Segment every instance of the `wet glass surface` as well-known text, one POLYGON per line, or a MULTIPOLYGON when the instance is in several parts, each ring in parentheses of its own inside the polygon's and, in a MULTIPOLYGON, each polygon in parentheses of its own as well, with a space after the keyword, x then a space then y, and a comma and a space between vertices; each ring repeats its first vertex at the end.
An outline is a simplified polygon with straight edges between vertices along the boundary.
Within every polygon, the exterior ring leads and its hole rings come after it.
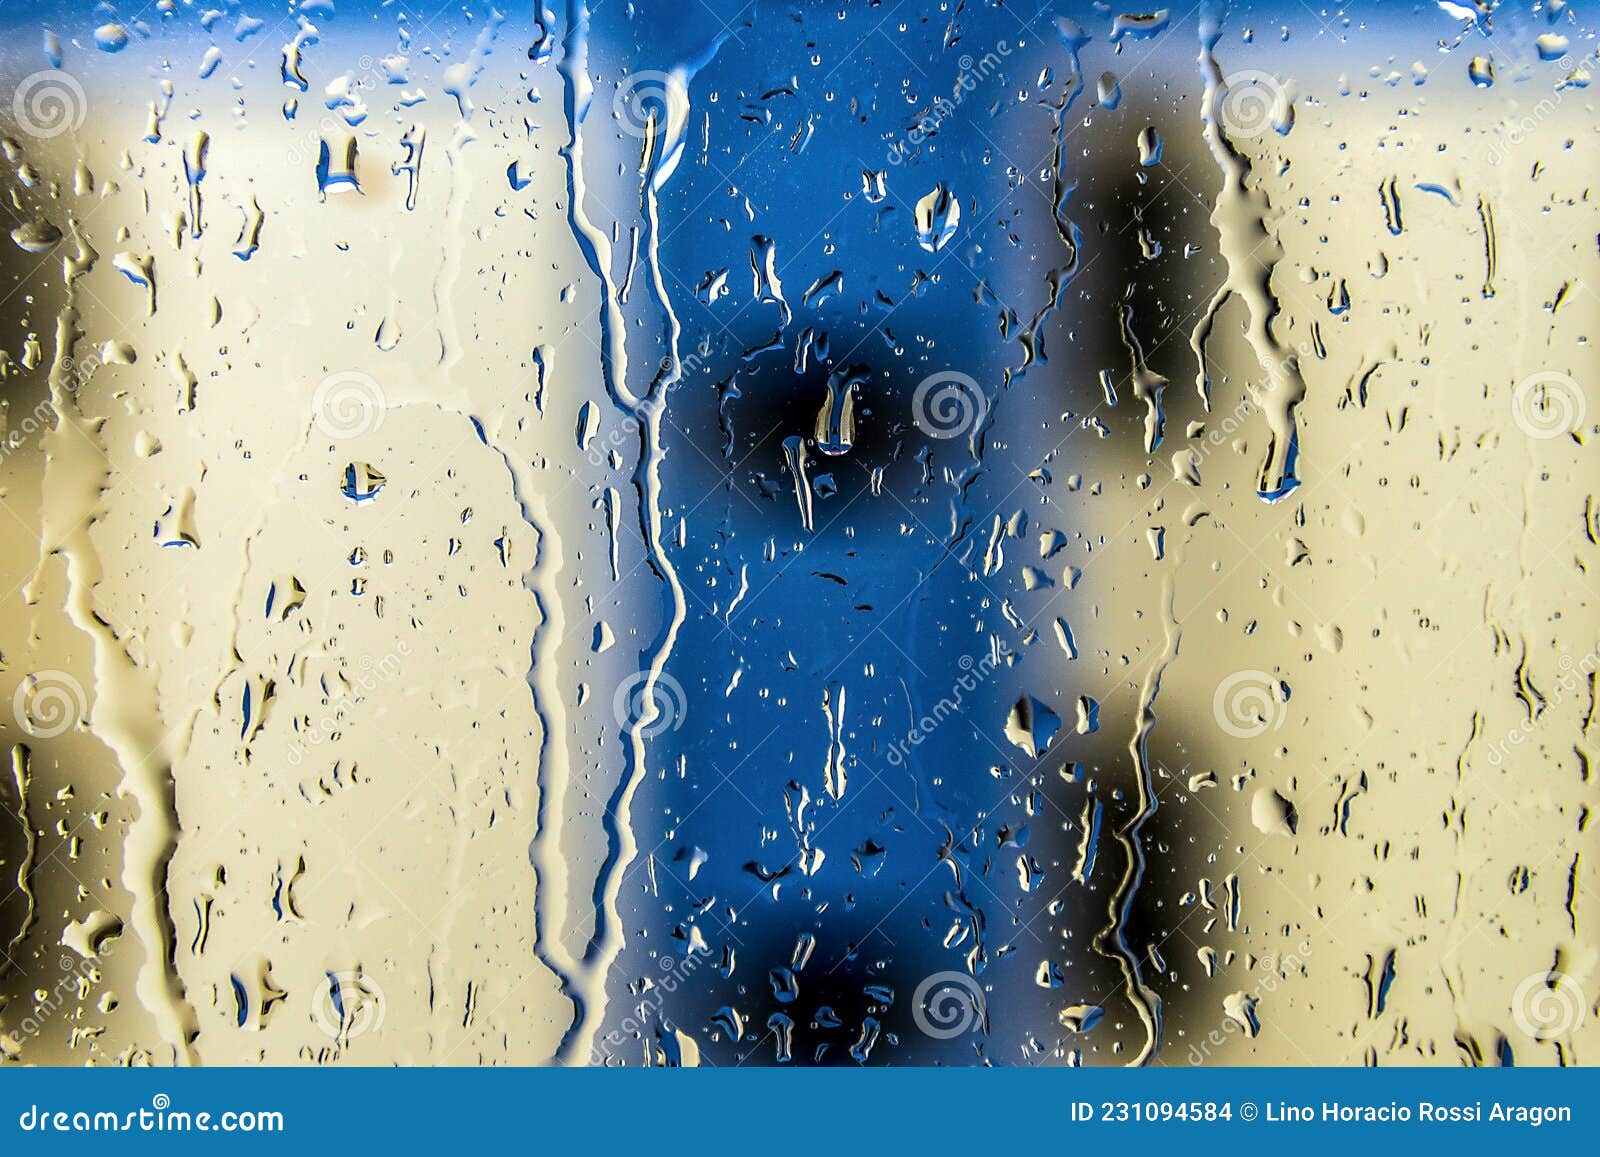
POLYGON ((1597 494, 1595 14, 1582 3, 1203 4, 1197 8, 982 2, 462 5, 162 1, 151 5, 37 3, 0 12, 0 137, 7 216, 0 321, 0 740, 0 1058, 36 1064, 1574 1064, 1592 1060, 1599 981, 1594 882, 1597 494))

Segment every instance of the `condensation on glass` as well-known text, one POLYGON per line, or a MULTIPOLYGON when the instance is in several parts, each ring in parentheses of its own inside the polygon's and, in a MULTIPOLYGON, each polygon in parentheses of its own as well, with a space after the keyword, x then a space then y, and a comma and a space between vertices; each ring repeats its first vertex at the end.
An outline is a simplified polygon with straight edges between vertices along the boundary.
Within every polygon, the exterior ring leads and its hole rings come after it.
POLYGON ((167 1, 152 5, 45 3, 0 13, 0 127, 6 209, 0 333, 0 740, 0 1058, 23 1064, 1567 1064, 1593 1061, 1600 973, 1595 927, 1597 461, 1595 27, 1575 4, 1204 4, 1197 10, 955 2, 463 6, 167 1))

